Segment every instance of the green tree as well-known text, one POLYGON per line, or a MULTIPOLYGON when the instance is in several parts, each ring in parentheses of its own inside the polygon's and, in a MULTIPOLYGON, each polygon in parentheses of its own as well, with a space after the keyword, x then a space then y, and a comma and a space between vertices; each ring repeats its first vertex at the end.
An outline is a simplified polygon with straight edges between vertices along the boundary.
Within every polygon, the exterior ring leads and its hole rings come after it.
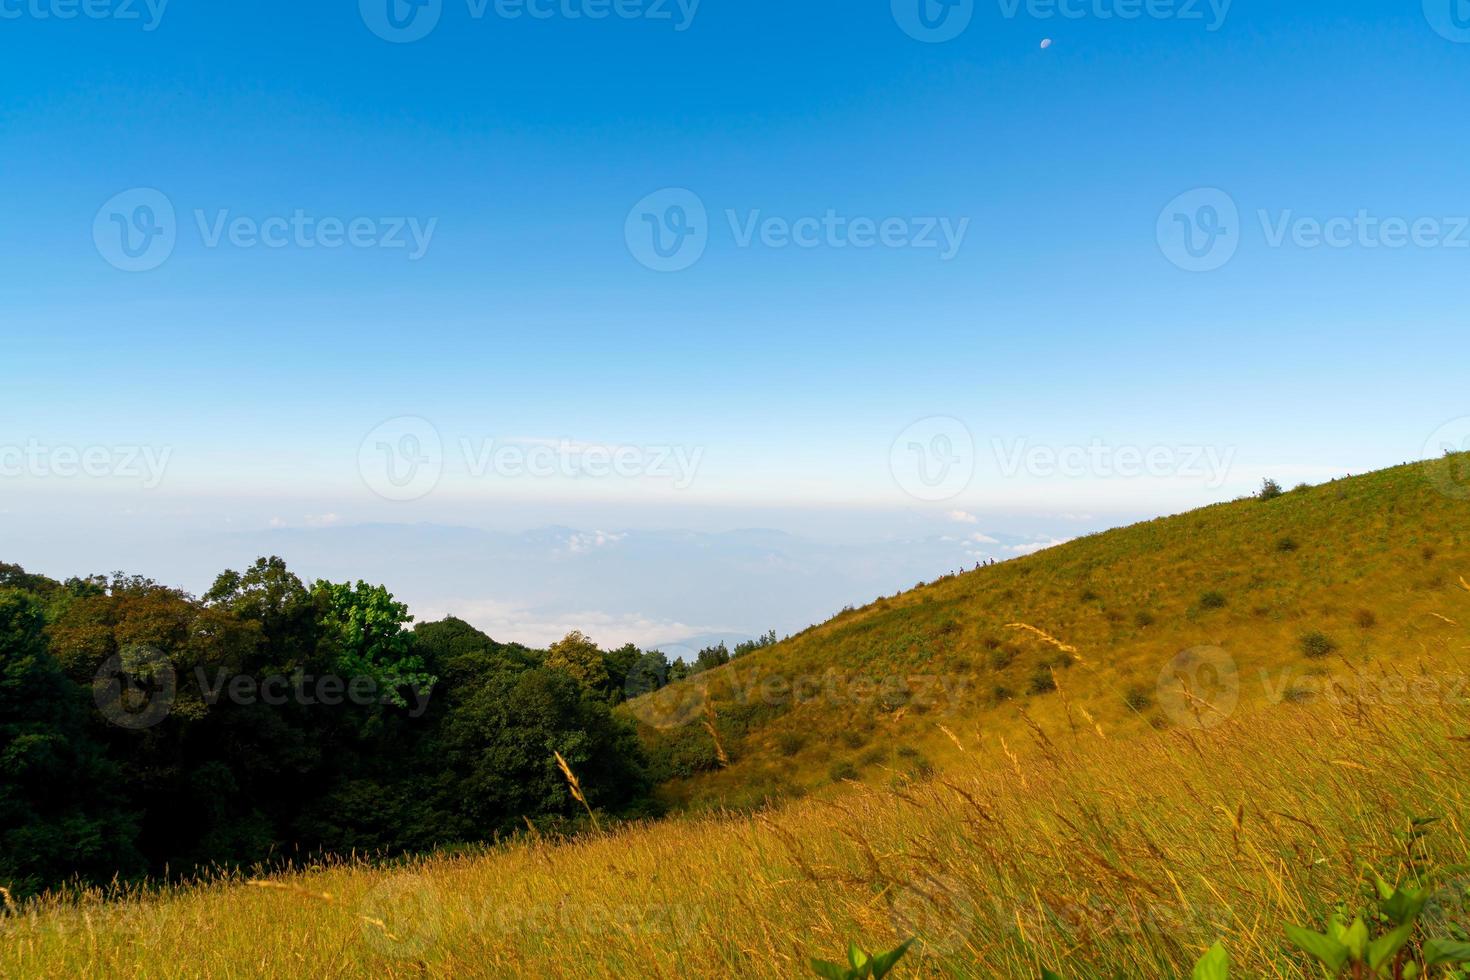
POLYGON ((77 874, 101 881, 115 872, 131 873, 141 869, 141 860, 133 845, 134 822, 113 790, 119 778, 85 730, 82 690, 68 680, 46 649, 41 608, 35 599, 19 590, 0 590, 0 883, 23 895, 77 874))
POLYGON ((371 677, 377 681, 387 701, 399 707, 407 706, 402 689, 427 690, 436 679, 425 670, 423 660, 414 651, 413 634, 404 628, 413 620, 406 605, 397 601, 384 586, 372 586, 360 581, 353 585, 319 580, 312 589, 320 604, 320 622, 325 641, 332 646, 334 666, 344 678, 371 677))
POLYGON ((552 644, 547 653, 546 666, 566 674, 592 690, 603 691, 607 689, 609 682, 608 670, 602 653, 592 641, 579 631, 572 631, 562 640, 552 644))

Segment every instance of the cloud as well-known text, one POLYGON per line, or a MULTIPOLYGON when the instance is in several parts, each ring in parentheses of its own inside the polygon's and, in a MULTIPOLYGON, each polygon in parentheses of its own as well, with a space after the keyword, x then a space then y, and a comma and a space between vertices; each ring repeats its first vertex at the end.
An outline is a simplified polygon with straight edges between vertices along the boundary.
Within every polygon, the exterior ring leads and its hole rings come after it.
POLYGON ((949 511, 946 516, 952 521, 957 523, 974 524, 978 524, 978 517, 962 510, 949 511))
POLYGON ((545 648, 574 630, 583 632, 605 649, 612 649, 631 642, 643 649, 653 649, 689 636, 722 631, 712 627, 698 626, 636 614, 621 614, 598 611, 567 612, 533 608, 521 604, 491 599, 465 598, 426 603, 416 607, 417 620, 431 623, 449 616, 459 617, 500 642, 518 642, 534 648, 545 648))
POLYGON ((982 533, 973 533, 968 540, 978 544, 993 545, 1000 544, 996 539, 982 533))
POLYGON ((596 549, 607 547, 621 542, 627 537, 626 533, 608 533, 600 531, 585 533, 575 533, 569 536, 567 543, 568 550, 573 553, 586 553, 596 549))

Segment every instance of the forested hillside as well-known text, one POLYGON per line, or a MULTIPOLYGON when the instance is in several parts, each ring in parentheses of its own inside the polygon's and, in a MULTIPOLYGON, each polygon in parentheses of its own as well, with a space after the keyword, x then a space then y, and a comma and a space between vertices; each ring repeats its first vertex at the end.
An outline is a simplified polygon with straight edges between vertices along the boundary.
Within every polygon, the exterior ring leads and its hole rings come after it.
POLYGON ((72 880, 106 882, 114 877, 189 876, 208 868, 270 866, 329 852, 390 854, 481 841, 532 824, 552 826, 580 812, 556 767, 556 751, 575 767, 592 808, 641 814, 648 786, 643 755, 630 726, 611 713, 639 651, 603 652, 576 634, 546 653, 498 643, 454 618, 411 628, 408 610, 380 586, 301 582, 279 559, 262 559, 243 572, 226 571, 201 598, 128 575, 52 581, 12 565, 0 566, 0 883, 17 896, 72 880))

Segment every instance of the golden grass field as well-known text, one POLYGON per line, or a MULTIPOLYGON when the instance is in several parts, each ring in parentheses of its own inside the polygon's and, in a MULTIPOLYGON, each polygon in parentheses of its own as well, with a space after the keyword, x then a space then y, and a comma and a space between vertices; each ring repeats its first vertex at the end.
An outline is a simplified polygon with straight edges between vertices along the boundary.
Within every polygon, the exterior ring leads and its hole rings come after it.
MULTIPOLYGON (((756 816, 704 815, 623 828, 580 841, 511 843, 480 855, 444 856, 386 869, 352 865, 315 869, 250 888, 235 880, 112 901, 38 902, 3 920, 0 976, 66 977, 532 976, 541 977, 794 977, 812 954, 833 958, 852 939, 883 949, 912 934, 925 938, 899 968, 898 977, 1035 977, 1042 962, 1068 976, 1168 977, 1223 937, 1244 977, 1312 977, 1286 949, 1280 924, 1319 922, 1334 906, 1364 894, 1359 860, 1369 860, 1390 878, 1407 864, 1403 833, 1414 815, 1440 816, 1427 853, 1440 862, 1464 861, 1470 841, 1470 711, 1449 697, 1405 705, 1389 694, 1241 716, 1208 732, 1177 730, 1125 742, 1084 734, 1029 739, 1017 762, 975 756, 941 776, 877 792, 858 787, 756 816)), ((1470 897, 1450 887, 1436 913, 1465 924, 1470 897)))
MULTIPOLYGON (((1442 493, 1414 467, 1261 500, 1240 502, 1087 539, 1011 565, 951 579, 847 615, 734 666, 773 675, 812 671, 954 673, 982 694, 1049 661, 1060 688, 1005 698, 878 706, 822 696, 777 707, 730 700, 727 667, 710 681, 714 718, 678 707, 701 683, 674 690, 663 707, 633 706, 641 719, 685 722, 648 735, 729 758, 677 784, 669 796, 705 806, 662 821, 619 826, 572 841, 529 839, 387 866, 348 862, 247 884, 238 876, 170 890, 42 898, 0 915, 0 977, 43 977, 797 977, 812 956, 836 960, 851 939, 877 950, 920 936, 895 977, 1037 977, 1043 964, 1067 977, 1181 976, 1207 946, 1223 938, 1240 977, 1318 977, 1285 944, 1283 924, 1319 925, 1332 910, 1364 899, 1363 861, 1392 879, 1410 867, 1470 861, 1470 597, 1463 500, 1442 493), (1309 627, 1334 636, 1336 651, 1307 658, 1299 637, 1309 627), (1414 817, 1439 817, 1420 851, 1406 837, 1414 817), (830 762, 863 758, 855 779, 831 780, 830 762), (772 800, 758 811, 711 808, 726 796, 747 804, 763 794, 772 800), (1199 609, 1204 591, 1220 590, 1225 606, 1199 609)), ((1447 881, 1434 905, 1431 926, 1470 929, 1470 876, 1447 881)))

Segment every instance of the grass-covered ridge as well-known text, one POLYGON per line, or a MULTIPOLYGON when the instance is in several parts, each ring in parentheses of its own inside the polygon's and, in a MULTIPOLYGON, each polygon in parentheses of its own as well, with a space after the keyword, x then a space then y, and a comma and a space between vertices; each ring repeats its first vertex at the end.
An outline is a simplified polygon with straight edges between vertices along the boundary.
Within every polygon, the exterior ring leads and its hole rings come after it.
POLYGON ((631 704, 674 804, 743 806, 803 793, 851 778, 877 785, 953 764, 960 756, 951 733, 979 739, 984 751, 1000 754, 1033 722, 1050 731, 1100 730, 1110 738, 1175 724, 1213 726, 1231 712, 1333 696, 1341 685, 1362 687, 1354 671, 1435 669, 1462 648, 1464 618, 1449 610, 1465 598, 1458 577, 1470 571, 1470 504, 1460 492, 1466 457, 1452 457, 1290 491, 1273 499, 1247 499, 1091 536, 1032 556, 935 582, 841 615, 788 640, 631 704))

